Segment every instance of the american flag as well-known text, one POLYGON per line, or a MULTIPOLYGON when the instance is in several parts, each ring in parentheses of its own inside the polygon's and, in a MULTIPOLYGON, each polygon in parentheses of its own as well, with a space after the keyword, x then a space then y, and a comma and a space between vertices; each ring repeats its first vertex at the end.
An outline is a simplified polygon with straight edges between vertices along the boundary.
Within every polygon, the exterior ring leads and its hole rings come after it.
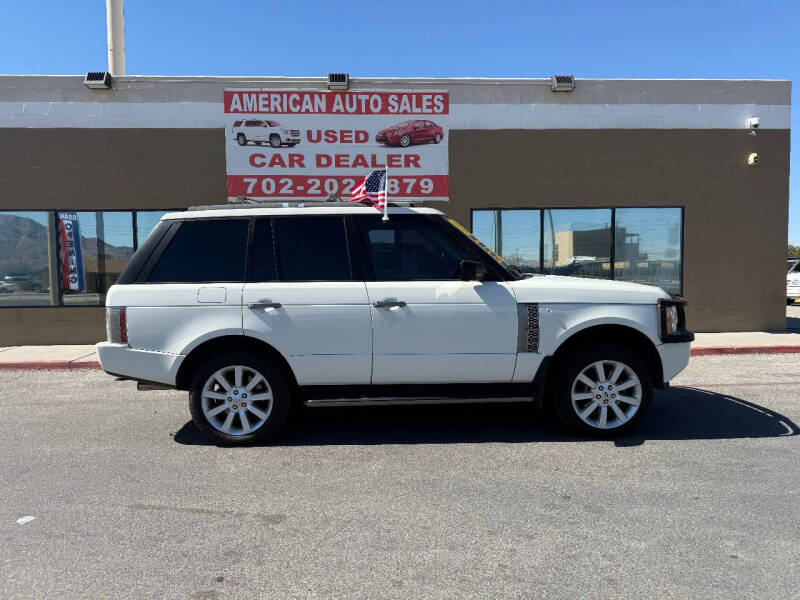
POLYGON ((352 189, 352 193, 351 202, 360 202, 365 200, 369 201, 372 205, 378 208, 383 208, 386 201, 386 187, 387 174, 386 170, 377 170, 372 172, 362 180, 360 184, 352 189))

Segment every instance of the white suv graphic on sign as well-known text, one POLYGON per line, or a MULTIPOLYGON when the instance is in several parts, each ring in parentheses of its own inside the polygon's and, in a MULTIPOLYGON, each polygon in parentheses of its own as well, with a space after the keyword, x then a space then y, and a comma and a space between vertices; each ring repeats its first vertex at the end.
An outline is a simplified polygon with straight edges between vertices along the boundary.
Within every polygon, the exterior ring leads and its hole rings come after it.
POLYGON ((257 146, 268 142, 270 146, 277 148, 284 145, 292 147, 300 142, 300 131, 296 129, 291 129, 285 128, 278 122, 271 120, 238 120, 234 122, 232 129, 233 137, 240 146, 244 146, 253 141, 257 146))

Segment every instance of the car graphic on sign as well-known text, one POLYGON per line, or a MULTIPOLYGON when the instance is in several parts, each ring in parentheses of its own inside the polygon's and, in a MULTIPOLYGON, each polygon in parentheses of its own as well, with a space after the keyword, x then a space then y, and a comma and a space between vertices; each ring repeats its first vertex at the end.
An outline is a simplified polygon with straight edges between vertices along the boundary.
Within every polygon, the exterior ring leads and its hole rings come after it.
POLYGON ((402 122, 382 130, 378 132, 375 139, 378 143, 390 145, 398 145, 402 147, 406 147, 413 144, 418 144, 432 142, 438 144, 444 137, 442 128, 429 120, 417 119, 402 122))
POLYGON ((300 130, 285 128, 279 123, 273 120, 251 119, 235 121, 232 127, 232 135, 240 146, 244 146, 253 141, 257 146, 268 142, 274 149, 285 145, 290 147, 294 146, 300 142, 300 130))

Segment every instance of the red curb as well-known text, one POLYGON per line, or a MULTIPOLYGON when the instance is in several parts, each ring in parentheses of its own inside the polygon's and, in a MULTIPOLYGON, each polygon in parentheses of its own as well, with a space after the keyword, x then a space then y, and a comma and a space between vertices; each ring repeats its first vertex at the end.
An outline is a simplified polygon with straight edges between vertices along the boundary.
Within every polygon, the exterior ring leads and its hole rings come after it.
POLYGON ((95 361, 71 362, 73 361, 31 361, 27 362, 6 362, 0 363, 0 370, 62 370, 85 369, 97 369, 101 368, 99 362, 95 361))
POLYGON ((777 354, 800 353, 800 345, 786 345, 782 346, 733 346, 705 347, 691 348, 691 356, 723 355, 734 354, 777 354))

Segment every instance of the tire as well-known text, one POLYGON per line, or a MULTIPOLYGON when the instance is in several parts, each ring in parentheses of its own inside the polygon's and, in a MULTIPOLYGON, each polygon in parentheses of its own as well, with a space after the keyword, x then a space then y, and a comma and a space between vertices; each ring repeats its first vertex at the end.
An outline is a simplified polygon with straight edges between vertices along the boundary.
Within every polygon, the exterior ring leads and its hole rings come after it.
POLYGON ((281 146, 281 139, 279 135, 277 134, 271 134, 269 137, 269 141, 270 145, 274 148, 277 148, 281 146))
POLYGON ((240 146, 244 146, 247 144, 247 140, 245 134, 241 133, 240 133, 236 135, 237 142, 240 146))
POLYGON ((197 370, 190 387, 189 406, 194 424, 211 440, 222 445, 243 445, 269 441, 277 434, 289 415, 292 401, 286 377, 271 361, 249 352, 232 352, 211 358, 197 370), (216 376, 221 375, 233 389, 226 391, 216 376), (236 378, 239 368, 241 372, 238 388, 236 378), (259 381, 257 375, 261 375, 263 382, 259 381))
POLYGON ((794 299, 790 298, 787 298, 787 305, 792 305, 794 303, 794 299))
POLYGON ((399 145, 402 147, 408 147, 412 142, 411 136, 408 134, 406 134, 401 137, 399 141, 399 145))
POLYGON ((612 345, 595 345, 578 352, 568 358, 560 374, 556 387, 554 400, 556 412, 565 425, 578 434, 600 438, 612 438, 623 434, 637 427, 644 418, 651 405, 653 392, 651 374, 645 363, 633 352, 625 348, 612 345), (603 375, 602 381, 596 367, 598 363, 602 365, 603 375), (625 393, 619 394, 617 386, 625 393), (603 423, 603 413, 605 413, 605 427, 603 423), (591 388, 588 383, 595 384, 591 388))
POLYGON ((435 144, 439 144, 441 142, 442 138, 442 136, 438 133, 436 133, 433 140, 435 144))

